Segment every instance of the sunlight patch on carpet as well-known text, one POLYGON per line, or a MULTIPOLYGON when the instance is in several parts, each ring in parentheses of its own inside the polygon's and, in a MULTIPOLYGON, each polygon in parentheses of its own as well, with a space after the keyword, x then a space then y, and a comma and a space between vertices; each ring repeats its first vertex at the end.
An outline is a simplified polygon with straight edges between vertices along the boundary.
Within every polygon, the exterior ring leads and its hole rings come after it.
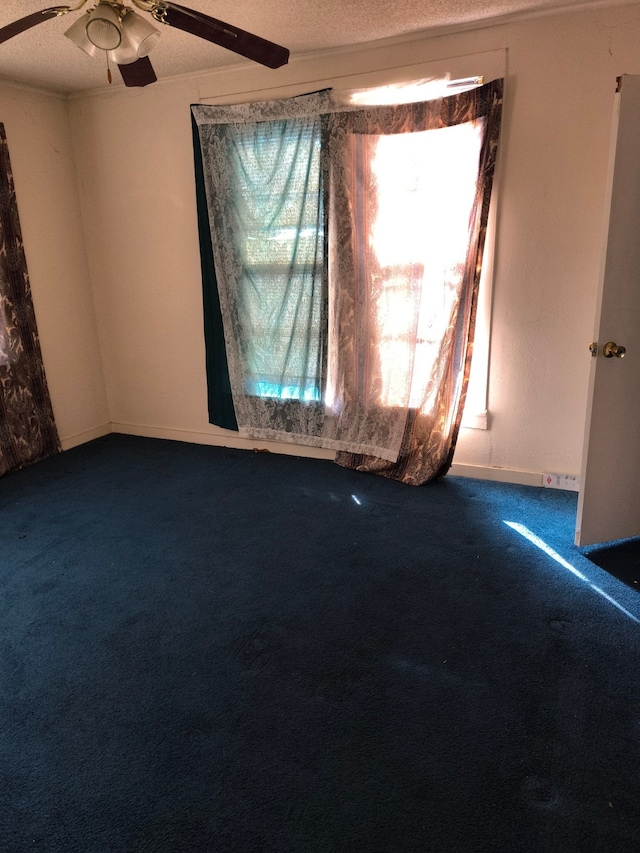
POLYGON ((540 549, 562 566, 588 585, 594 591, 614 606, 632 620, 640 625, 640 619, 637 618, 603 590, 592 582, 546 543, 526 527, 518 522, 503 521, 507 526, 514 530, 540 549))

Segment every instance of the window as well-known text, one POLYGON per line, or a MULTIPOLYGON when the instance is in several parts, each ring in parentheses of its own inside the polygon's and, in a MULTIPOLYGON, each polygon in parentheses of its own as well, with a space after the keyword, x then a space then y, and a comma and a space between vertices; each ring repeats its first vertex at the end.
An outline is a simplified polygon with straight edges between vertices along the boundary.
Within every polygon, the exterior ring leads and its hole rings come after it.
POLYGON ((475 181, 482 139, 481 122, 464 124, 428 132, 382 136, 376 139, 372 167, 377 193, 377 214, 372 229, 373 244, 379 267, 383 293, 375 316, 380 328, 379 357, 382 363, 381 374, 389 380, 380 390, 380 404, 388 406, 403 405, 406 395, 402 385, 398 386, 394 365, 406 359, 406 349, 412 347, 416 332, 412 325, 413 309, 407 304, 406 269, 413 266, 420 279, 417 340, 413 357, 413 377, 408 406, 417 407, 426 405, 425 392, 460 285, 467 251, 469 223, 475 195, 475 181))
POLYGON ((259 123, 244 129, 229 142, 235 181, 234 196, 242 266, 241 291, 243 338, 246 342, 245 393, 263 397, 311 401, 321 398, 321 378, 326 374, 326 322, 324 198, 320 168, 321 138, 319 121, 304 127, 284 121, 259 123))
POLYGON ((204 173, 210 239, 226 347, 229 382, 239 430, 247 436, 320 446, 393 463, 413 445, 420 478, 429 467, 435 477, 450 455, 450 442, 455 440, 468 368, 472 326, 500 121, 502 80, 433 101, 378 107, 345 106, 329 91, 287 100, 208 109, 193 107, 204 173))

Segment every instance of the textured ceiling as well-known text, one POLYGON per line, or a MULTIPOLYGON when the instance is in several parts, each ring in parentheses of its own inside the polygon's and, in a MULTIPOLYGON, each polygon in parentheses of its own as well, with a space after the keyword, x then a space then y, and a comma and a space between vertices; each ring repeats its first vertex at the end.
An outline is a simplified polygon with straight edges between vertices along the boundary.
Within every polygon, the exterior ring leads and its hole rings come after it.
MULTIPOLYGON (((192 8, 290 48, 292 59, 303 53, 361 43, 515 14, 594 4, 583 0, 428 0, 279 0, 180 0, 180 4, 192 8)), ((84 9, 58 18, 50 19, 0 45, 0 79, 15 81, 62 93, 69 93, 106 86, 106 64, 101 57, 91 59, 62 35, 78 16, 84 13, 84 9)), ((150 56, 159 79, 243 62, 236 54, 170 27, 161 27, 162 38, 150 56)), ((61 2, 52 0, 0 0, 0 28, 20 18, 61 2)), ((114 85, 123 85, 117 71, 113 74, 114 85)), ((89 0, 85 9, 91 8, 95 0, 89 0)), ((599 5, 608 5, 612 0, 603 0, 599 5)))

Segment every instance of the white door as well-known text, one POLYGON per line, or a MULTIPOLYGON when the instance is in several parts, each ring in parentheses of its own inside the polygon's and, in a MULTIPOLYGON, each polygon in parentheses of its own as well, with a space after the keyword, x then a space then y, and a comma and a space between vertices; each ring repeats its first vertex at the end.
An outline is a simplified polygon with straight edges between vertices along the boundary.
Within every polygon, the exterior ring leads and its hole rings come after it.
MULTIPOLYGON (((640 535, 640 77, 626 75, 619 79, 615 102, 605 221, 606 248, 603 253, 594 345, 597 341, 597 353, 592 358, 587 417, 575 540, 577 545, 586 545, 640 535)), ((588 344, 585 340, 585 358, 589 357, 588 344)))

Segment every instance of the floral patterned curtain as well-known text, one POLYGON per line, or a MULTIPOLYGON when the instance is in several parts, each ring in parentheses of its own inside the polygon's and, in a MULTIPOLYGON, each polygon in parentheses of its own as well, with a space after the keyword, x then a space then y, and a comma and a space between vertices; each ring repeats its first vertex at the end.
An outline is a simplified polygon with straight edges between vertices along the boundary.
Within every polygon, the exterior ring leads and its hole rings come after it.
MULTIPOLYGON (((234 408, 240 432, 253 437, 335 448, 337 463, 418 484, 443 475, 450 464, 460 423, 470 363, 476 301, 499 130, 502 99, 501 79, 468 92, 423 103, 376 107, 337 104, 329 91, 284 101, 226 107, 192 107, 201 151, 212 247, 234 408), (311 395, 257 391, 248 367, 255 344, 256 323, 247 321, 249 301, 263 299, 265 277, 247 264, 246 244, 272 246, 294 227, 273 229, 272 213, 254 229, 257 180, 246 190, 243 176, 254 168, 236 154, 249 147, 255 159, 264 160, 260 139, 273 126, 281 139, 283 126, 293 139, 294 129, 317 126, 318 184, 326 264, 315 264, 322 283, 311 277, 314 293, 325 294, 321 318, 327 329, 315 379, 306 377, 303 384, 318 390, 311 395)), ((294 183, 289 167, 269 158, 268 178, 258 192, 274 210, 290 209, 277 188, 294 183)), ((291 302, 292 278, 281 288, 286 297, 276 312, 278 318, 301 314, 302 296, 291 302)), ((294 348, 288 322, 273 326, 288 353, 294 348)), ((301 220, 292 233, 296 252, 310 228, 301 220)), ((282 389, 283 382, 258 382, 259 386, 282 389)), ((311 246, 314 258, 321 243, 316 239, 311 246)), ((269 311, 256 310, 255 315, 263 319, 269 311)), ((275 151, 288 146, 270 144, 275 151)))
POLYGON ((20 227, 9 154, 4 126, 0 123, 0 475, 16 470, 61 451, 56 429, 43 366, 20 227))
POLYGON ((367 329, 367 341, 358 349, 368 357, 345 387, 355 387, 366 375, 371 389, 377 389, 382 406, 397 410, 403 433, 394 461, 363 452, 338 452, 337 464, 418 485, 444 476, 451 466, 464 406, 471 363, 478 291, 500 128, 503 80, 443 99, 344 115, 343 174, 335 186, 346 188, 336 203, 340 208, 340 262, 345 268, 341 278, 363 278, 366 283, 352 300, 353 325, 367 329), (368 210, 371 225, 364 226, 353 210, 368 210), (357 253, 345 251, 344 246, 359 246, 357 253), (411 183, 410 192, 401 192, 403 183, 411 183), (388 171, 385 182, 380 180, 380 169, 388 171), (375 163, 386 159, 392 167, 375 163))

